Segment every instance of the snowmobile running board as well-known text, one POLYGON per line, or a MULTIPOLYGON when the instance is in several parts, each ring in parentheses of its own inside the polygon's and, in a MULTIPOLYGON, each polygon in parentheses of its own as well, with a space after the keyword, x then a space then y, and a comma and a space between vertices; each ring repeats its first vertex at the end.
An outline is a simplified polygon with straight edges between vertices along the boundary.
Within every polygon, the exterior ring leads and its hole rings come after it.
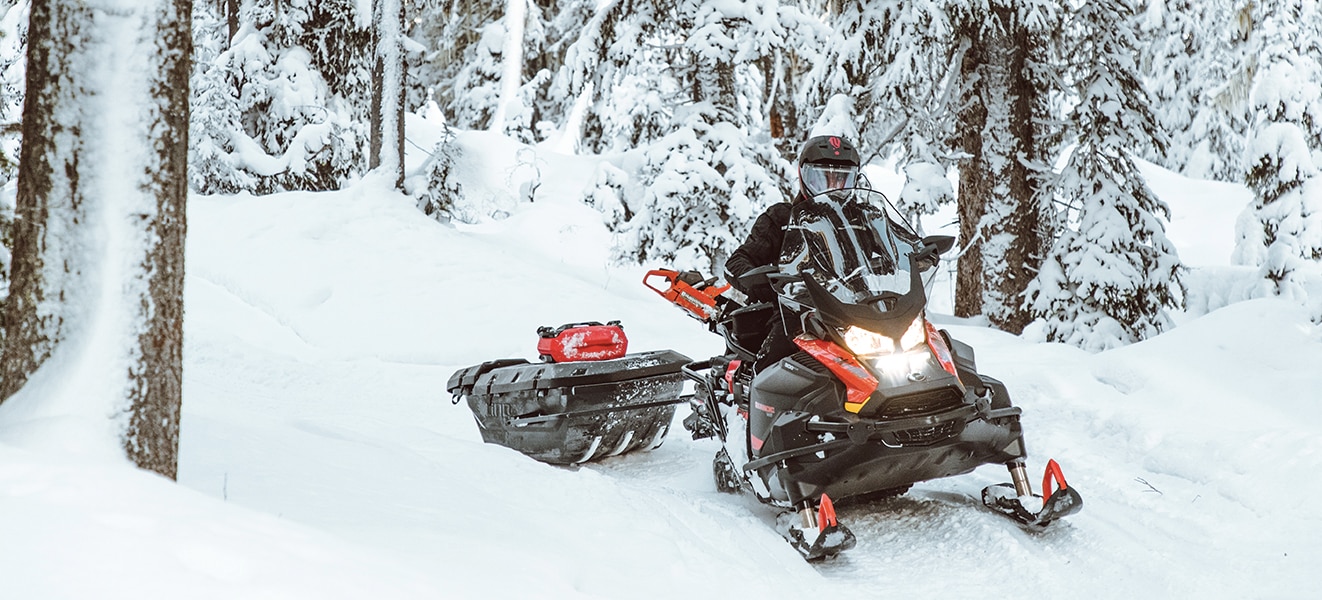
POLYGON ((676 399, 621 406, 606 407, 527 417, 516 417, 505 420, 507 426, 521 426, 552 421, 557 419, 606 413, 622 411, 642 410, 656 407, 680 404, 690 401, 692 394, 680 396, 676 399))

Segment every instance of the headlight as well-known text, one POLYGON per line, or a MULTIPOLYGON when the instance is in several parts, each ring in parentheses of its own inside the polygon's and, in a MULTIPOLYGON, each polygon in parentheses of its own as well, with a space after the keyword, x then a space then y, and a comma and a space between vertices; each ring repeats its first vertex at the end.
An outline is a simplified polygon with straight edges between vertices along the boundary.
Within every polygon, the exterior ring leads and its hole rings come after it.
POLYGON ((850 350, 857 355, 864 356, 882 354, 889 354, 894 352, 894 342, 891 338, 857 327, 851 326, 842 333, 845 343, 850 350))
POLYGON ((860 356, 869 356, 884 355, 912 350, 920 346, 926 341, 925 324, 924 318, 920 315, 905 331, 897 342, 891 338, 862 328, 852 326, 843 331, 843 337, 846 344, 851 351, 860 356))

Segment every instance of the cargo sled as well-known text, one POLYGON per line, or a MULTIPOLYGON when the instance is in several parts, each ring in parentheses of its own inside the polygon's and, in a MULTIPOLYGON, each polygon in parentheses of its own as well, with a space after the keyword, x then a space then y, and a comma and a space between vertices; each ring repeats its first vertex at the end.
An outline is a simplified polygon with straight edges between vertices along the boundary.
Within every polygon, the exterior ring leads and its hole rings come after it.
POLYGON ((446 384, 456 403, 466 399, 485 442, 509 447, 542 462, 563 465, 576 464, 661 446, 673 420, 676 404, 689 401, 682 394, 684 377, 680 369, 692 359, 670 349, 624 355, 610 360, 532 363, 521 358, 491 361, 456 371, 446 384))

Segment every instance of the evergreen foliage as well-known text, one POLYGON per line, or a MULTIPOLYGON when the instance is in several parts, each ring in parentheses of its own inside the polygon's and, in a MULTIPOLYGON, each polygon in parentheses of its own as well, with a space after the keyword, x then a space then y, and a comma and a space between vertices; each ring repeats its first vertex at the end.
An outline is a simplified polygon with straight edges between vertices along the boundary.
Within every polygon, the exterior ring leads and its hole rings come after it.
MULTIPOLYGON (((628 220, 607 225, 620 233, 617 259, 633 262, 655 262, 716 272, 741 241, 759 210, 787 196, 788 166, 763 128, 765 102, 758 60, 777 53, 787 42, 781 6, 769 0, 748 0, 717 5, 689 0, 650 2, 618 0, 603 8, 567 53, 567 65, 558 76, 557 85, 571 94, 589 96, 584 135, 601 149, 642 147, 642 157, 634 172, 637 184, 625 187, 620 209, 608 213, 628 220), (631 88, 645 90, 632 103, 611 93, 631 88), (650 79, 661 83, 639 88, 635 84, 650 79)), ((598 185, 588 191, 595 196, 603 189, 598 185)))
POLYGON ((867 163, 895 157, 903 164, 914 160, 952 165, 956 156, 946 142, 952 135, 954 124, 950 79, 952 62, 962 50, 952 43, 956 7, 950 3, 927 0, 916 2, 845 2, 829 28, 804 28, 799 40, 821 50, 811 57, 812 67, 807 71, 801 93, 805 107, 822 107, 834 95, 843 94, 853 98, 858 118, 858 144, 867 163))
POLYGON ((525 0, 524 23, 507 23, 506 2, 468 3, 445 0, 429 0, 413 5, 416 15, 410 36, 427 49, 409 69, 418 72, 410 105, 419 105, 429 95, 442 108, 454 126, 465 129, 490 129, 500 96, 507 36, 516 31, 522 31, 521 77, 514 100, 508 107, 500 131, 526 143, 544 141, 560 128, 573 100, 557 93, 553 88, 556 73, 564 63, 568 46, 579 38, 579 33, 593 17, 597 2, 592 0, 525 0))
MULTIPOLYGON (((0 7, 4 10, 0 17, 0 187, 17 177, 19 149, 21 138, 18 124, 21 120, 25 83, 24 78, 28 20, 27 1, 3 3, 0 7)), ((6 194, 0 194, 0 310, 9 296, 11 259, 10 250, 13 246, 14 222, 16 207, 13 200, 6 194)), ((0 347, 3 341, 3 332, 0 332, 0 347)))
POLYGON ((1130 155, 1136 148, 1163 143, 1134 62, 1137 44, 1132 28, 1114 26, 1134 21, 1134 8, 1129 0, 1096 0, 1083 5, 1074 16, 1081 37, 1069 53, 1079 78, 1075 84, 1079 100, 1069 116, 1077 143, 1056 183, 1056 193, 1070 208, 1066 216, 1078 224, 1058 237, 1049 257, 1026 295, 1033 315, 1044 321, 1046 337, 1097 352, 1153 337, 1171 325, 1164 308, 1176 306, 1183 290, 1179 280, 1180 262, 1174 247, 1166 238, 1160 216, 1169 217, 1168 208, 1149 190, 1130 155))
POLYGON ((419 209, 427 215, 444 222, 450 221, 454 216, 458 202, 462 195, 462 188, 453 178, 455 164, 462 154, 462 150, 456 142, 456 137, 447 125, 444 137, 432 149, 421 170, 426 174, 425 184, 414 194, 417 199, 419 209))
POLYGON ((243 190, 260 194, 288 190, 332 190, 364 170, 364 151, 368 134, 365 117, 370 96, 370 33, 360 23, 352 0, 288 0, 277 13, 272 5, 260 3, 245 4, 241 16, 243 25, 227 48, 193 77, 192 122, 193 139, 190 160, 190 187, 201 193, 232 193, 243 190))
POLYGON ((1264 281, 1262 293, 1305 299, 1301 278, 1305 271, 1317 271, 1322 261, 1322 32, 1315 26, 1322 17, 1316 4, 1305 0, 1276 0, 1265 2, 1254 15, 1253 42, 1260 48, 1261 66, 1253 88, 1251 101, 1255 118, 1248 146, 1246 183, 1254 190, 1255 199, 1241 223, 1235 258, 1239 263, 1258 266, 1264 281))
POLYGON ((1154 111, 1162 129, 1170 135, 1170 144, 1162 148, 1150 145, 1135 149, 1154 162, 1191 177, 1240 182, 1244 175, 1243 155, 1249 127, 1249 91, 1258 56, 1251 52, 1248 42, 1248 6, 1229 0, 1168 0, 1164 3, 1155 3, 1146 27, 1139 27, 1150 50, 1142 53, 1141 67, 1152 95, 1154 111))

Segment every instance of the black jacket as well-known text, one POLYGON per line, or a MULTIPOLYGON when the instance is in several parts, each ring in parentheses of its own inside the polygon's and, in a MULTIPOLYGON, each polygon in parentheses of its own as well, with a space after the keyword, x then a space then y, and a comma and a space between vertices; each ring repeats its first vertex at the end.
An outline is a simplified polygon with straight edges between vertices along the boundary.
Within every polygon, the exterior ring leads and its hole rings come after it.
POLYGON ((780 258, 786 227, 790 219, 792 205, 788 202, 782 202, 771 205, 758 217, 745 241, 731 256, 726 263, 727 281, 755 301, 771 301, 776 298, 769 286, 755 286, 748 290, 739 280, 739 276, 761 266, 776 264, 780 258))

